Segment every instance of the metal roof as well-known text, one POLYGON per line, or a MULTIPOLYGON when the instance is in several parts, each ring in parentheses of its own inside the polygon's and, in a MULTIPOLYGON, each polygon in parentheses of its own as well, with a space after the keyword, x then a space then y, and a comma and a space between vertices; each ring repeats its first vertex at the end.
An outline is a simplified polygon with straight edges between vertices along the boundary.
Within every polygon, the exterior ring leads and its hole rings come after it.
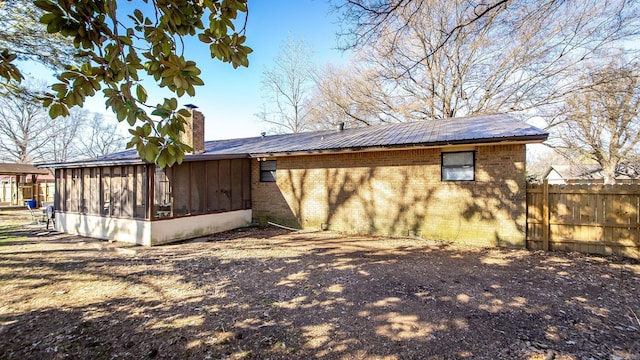
MULTIPOLYGON (((346 151, 344 150, 361 151, 390 148, 402 148, 504 142, 542 142, 548 138, 547 132, 519 120, 514 116, 506 114, 499 114, 399 123, 379 125, 341 130, 330 130, 290 134, 273 135, 261 137, 209 141, 205 142, 204 152, 200 154, 187 155, 185 161, 193 160, 300 154, 346 151)), ((104 156, 95 160, 73 163, 49 165, 54 167, 77 166, 81 164, 142 163, 134 149, 104 156)))
POLYGON ((525 123, 510 115, 505 114, 434 120, 426 120, 413 122, 378 125, 351 129, 322 131, 294 134, 277 135, 244 139, 212 141, 205 143, 205 154, 243 154, 258 155, 263 154, 282 155, 298 153, 330 152, 344 150, 365 150, 370 149, 444 145, 451 144, 469 144, 508 141, 540 142, 546 140, 548 133, 525 123))

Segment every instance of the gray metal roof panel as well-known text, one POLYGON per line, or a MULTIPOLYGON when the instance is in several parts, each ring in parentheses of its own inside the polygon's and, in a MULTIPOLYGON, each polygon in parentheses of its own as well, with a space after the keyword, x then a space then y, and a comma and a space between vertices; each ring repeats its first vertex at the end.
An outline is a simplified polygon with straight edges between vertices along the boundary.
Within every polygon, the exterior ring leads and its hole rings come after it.
MULTIPOLYGON (((362 128, 346 129, 342 131, 326 131, 298 134, 269 136, 256 143, 256 138, 242 139, 246 143, 241 147, 249 153, 255 153, 256 147, 259 153, 280 153, 348 149, 356 149, 405 145, 410 146, 436 144, 451 142, 471 142, 491 139, 493 141, 510 138, 519 138, 519 140, 537 140, 548 135, 545 131, 524 123, 509 115, 492 115, 439 120, 428 120, 415 122, 372 126, 362 128)), ((212 151, 217 151, 220 144, 213 143, 212 151)))
MULTIPOLYGON (((241 157, 253 154, 282 154, 306 152, 315 152, 390 147, 442 145, 449 143, 472 143, 514 140, 523 141, 544 141, 549 134, 545 131, 525 123, 508 114, 488 115, 388 124, 341 130, 331 130, 235 139, 209 141, 205 142, 204 153, 196 155, 187 155, 186 162, 192 157, 199 159, 207 157, 241 157)), ((139 158, 134 149, 104 156, 91 162, 134 160, 139 158)))

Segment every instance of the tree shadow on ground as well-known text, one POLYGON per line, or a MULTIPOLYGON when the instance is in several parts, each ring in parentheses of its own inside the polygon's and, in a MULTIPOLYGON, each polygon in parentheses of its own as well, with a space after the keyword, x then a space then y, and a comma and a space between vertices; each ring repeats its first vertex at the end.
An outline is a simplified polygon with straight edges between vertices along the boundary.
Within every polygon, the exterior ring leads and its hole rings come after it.
POLYGON ((23 244, 0 248, 0 268, 4 297, 1 310, 0 351, 5 358, 247 358, 263 359, 320 358, 526 358, 537 355, 550 355, 634 358, 640 351, 640 324, 635 323, 630 310, 639 311, 640 265, 637 261, 523 251, 452 248, 418 240, 375 237, 348 237, 331 233, 283 233, 262 237, 258 229, 234 240, 218 238, 151 248, 135 248, 127 255, 114 250, 123 245, 82 238, 61 241, 55 238, 27 239, 23 244), (14 253, 15 247, 26 247, 27 254, 14 253))

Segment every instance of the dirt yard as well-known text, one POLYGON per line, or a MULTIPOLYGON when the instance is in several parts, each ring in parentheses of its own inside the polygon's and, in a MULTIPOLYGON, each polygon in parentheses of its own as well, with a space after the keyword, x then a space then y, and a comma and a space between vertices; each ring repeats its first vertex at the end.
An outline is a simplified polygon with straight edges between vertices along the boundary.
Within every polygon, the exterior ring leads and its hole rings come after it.
POLYGON ((421 240, 374 237, 353 237, 329 232, 297 233, 274 228, 238 230, 168 246, 146 248, 48 232, 43 227, 19 225, 31 221, 22 213, 0 212, 0 359, 306 359, 311 358, 358 359, 640 359, 640 263, 634 260, 570 254, 453 247, 447 244, 421 240))

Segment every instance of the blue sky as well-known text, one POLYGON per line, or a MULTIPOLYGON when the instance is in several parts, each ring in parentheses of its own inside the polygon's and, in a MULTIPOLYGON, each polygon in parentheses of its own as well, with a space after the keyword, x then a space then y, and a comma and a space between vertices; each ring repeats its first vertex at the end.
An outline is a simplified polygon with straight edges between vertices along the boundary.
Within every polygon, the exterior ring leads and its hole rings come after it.
MULTIPOLYGON (((186 95, 179 99, 180 105, 193 104, 199 107, 206 117, 205 132, 205 140, 258 136, 270 126, 259 121, 254 115, 260 111, 263 100, 261 96, 261 77, 264 70, 269 67, 290 33, 296 40, 302 40, 312 48, 314 55, 314 62, 321 65, 330 62, 340 62, 346 59, 347 55, 337 49, 336 33, 339 28, 335 14, 330 12, 330 6, 327 0, 251 0, 249 4, 249 19, 247 25, 247 45, 253 49, 253 53, 249 55, 250 67, 233 69, 231 65, 210 58, 208 46, 195 40, 188 41, 185 57, 196 61, 202 72, 201 77, 206 85, 196 88, 196 96, 192 98, 186 95)), ((88 99, 84 107, 90 111, 101 113, 115 122, 115 118, 109 110, 105 110, 104 101, 99 95, 92 99, 88 99)), ((52 76, 47 76, 47 70, 37 65, 29 65, 22 68, 28 77, 44 79, 51 83, 55 80, 52 76)), ((150 81, 145 80, 144 85, 149 93, 150 99, 162 102, 162 98, 173 94, 156 86, 150 81)), ((123 5, 119 10, 125 10, 123 5)))
MULTIPOLYGON (((261 97, 261 76, 265 68, 270 67, 289 34, 299 40, 303 40, 313 49, 315 62, 322 65, 328 61, 339 62, 347 56, 337 49, 336 32, 338 28, 334 14, 329 14, 329 6, 326 0, 318 0, 272 1, 258 0, 249 2, 249 20, 247 26, 247 44, 254 50, 249 58, 250 64, 248 68, 233 69, 231 65, 221 63, 202 56, 198 63, 203 72, 202 77, 206 85, 197 91, 196 97, 190 100, 206 115, 206 139, 213 139, 258 136, 261 131, 266 130, 269 126, 260 122, 253 114, 259 112, 263 101, 261 97)), ((208 47, 202 47, 206 53, 208 47)))

